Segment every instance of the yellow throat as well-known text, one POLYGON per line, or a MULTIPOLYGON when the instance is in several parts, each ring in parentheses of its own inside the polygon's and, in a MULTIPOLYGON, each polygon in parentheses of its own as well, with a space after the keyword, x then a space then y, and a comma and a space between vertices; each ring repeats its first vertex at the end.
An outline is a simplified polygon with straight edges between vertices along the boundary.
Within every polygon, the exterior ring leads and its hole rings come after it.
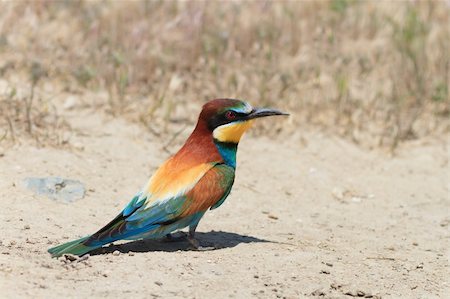
POLYGON ((243 135, 253 124, 253 120, 246 121, 239 121, 223 125, 216 128, 213 132, 213 137, 220 142, 229 143, 238 143, 243 135))

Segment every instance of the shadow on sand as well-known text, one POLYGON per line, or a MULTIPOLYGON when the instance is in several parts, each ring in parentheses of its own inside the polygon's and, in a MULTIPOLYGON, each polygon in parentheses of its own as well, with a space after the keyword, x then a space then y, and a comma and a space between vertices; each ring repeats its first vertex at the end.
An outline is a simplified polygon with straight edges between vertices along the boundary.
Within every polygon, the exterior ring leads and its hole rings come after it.
MULTIPOLYGON (((139 253, 159 251, 171 252, 180 251, 178 250, 185 251, 193 250, 190 246, 187 240, 184 238, 178 241, 164 241, 164 239, 156 240, 145 240, 131 241, 127 243, 112 245, 90 252, 90 255, 98 255, 111 253, 117 250, 122 253, 127 253, 132 252, 139 253)), ((211 250, 216 250, 234 247, 242 243, 258 243, 263 242, 274 243, 274 242, 253 237, 232 233, 220 231, 212 231, 205 233, 197 232, 196 237, 202 246, 207 247, 215 247, 211 250)))

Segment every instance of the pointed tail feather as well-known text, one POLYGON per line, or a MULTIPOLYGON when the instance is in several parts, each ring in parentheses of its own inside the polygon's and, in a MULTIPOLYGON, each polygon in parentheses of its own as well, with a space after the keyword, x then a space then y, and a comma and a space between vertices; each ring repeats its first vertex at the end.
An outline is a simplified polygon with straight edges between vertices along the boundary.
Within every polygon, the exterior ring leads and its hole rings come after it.
POLYGON ((53 257, 59 257, 63 255, 64 254, 72 254, 80 256, 85 254, 89 252, 102 246, 103 244, 99 244, 95 246, 89 246, 84 244, 84 242, 91 236, 87 236, 82 238, 65 243, 52 248, 48 249, 48 251, 52 256, 53 257))

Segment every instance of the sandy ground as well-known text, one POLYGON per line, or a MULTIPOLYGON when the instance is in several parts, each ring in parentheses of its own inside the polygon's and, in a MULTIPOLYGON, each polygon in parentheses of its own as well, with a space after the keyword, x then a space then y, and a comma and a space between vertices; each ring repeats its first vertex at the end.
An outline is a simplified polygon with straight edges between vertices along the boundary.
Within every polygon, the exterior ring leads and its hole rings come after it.
POLYGON ((261 137, 245 136, 239 148, 237 178, 232 193, 222 207, 206 214, 199 226, 199 238, 203 245, 215 245, 219 250, 200 252, 188 250, 187 242, 171 243, 142 241, 116 245, 81 262, 66 263, 61 259, 52 259, 46 252, 48 247, 93 232, 113 218, 146 181, 148 177, 169 154, 161 149, 165 143, 139 127, 120 120, 106 120, 103 116, 85 111, 69 119, 75 131, 71 141, 75 148, 67 150, 22 145, 7 151, 0 159, 1 240, 0 251, 0 285, 2 298, 87 298, 121 298, 125 296, 136 298, 252 298, 349 298, 353 296, 392 298, 449 298, 449 171, 447 146, 443 141, 417 142, 403 146, 395 158, 378 151, 365 151, 348 142, 314 133, 277 141, 261 137), (33 195, 21 187, 22 179, 29 176, 56 176, 82 180, 89 190, 85 198, 72 204, 64 204, 33 195))

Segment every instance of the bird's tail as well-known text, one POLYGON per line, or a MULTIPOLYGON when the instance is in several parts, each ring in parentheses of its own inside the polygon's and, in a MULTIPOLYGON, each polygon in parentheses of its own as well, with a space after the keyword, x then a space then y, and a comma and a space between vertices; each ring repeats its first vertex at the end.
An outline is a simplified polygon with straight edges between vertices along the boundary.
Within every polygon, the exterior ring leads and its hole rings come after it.
POLYGON ((65 243, 52 248, 48 249, 48 251, 52 256, 53 257, 59 257, 63 255, 64 254, 71 254, 79 256, 83 255, 89 252, 102 246, 104 244, 95 244, 95 246, 90 245, 86 245, 85 242, 90 236, 87 236, 82 238, 65 243))

